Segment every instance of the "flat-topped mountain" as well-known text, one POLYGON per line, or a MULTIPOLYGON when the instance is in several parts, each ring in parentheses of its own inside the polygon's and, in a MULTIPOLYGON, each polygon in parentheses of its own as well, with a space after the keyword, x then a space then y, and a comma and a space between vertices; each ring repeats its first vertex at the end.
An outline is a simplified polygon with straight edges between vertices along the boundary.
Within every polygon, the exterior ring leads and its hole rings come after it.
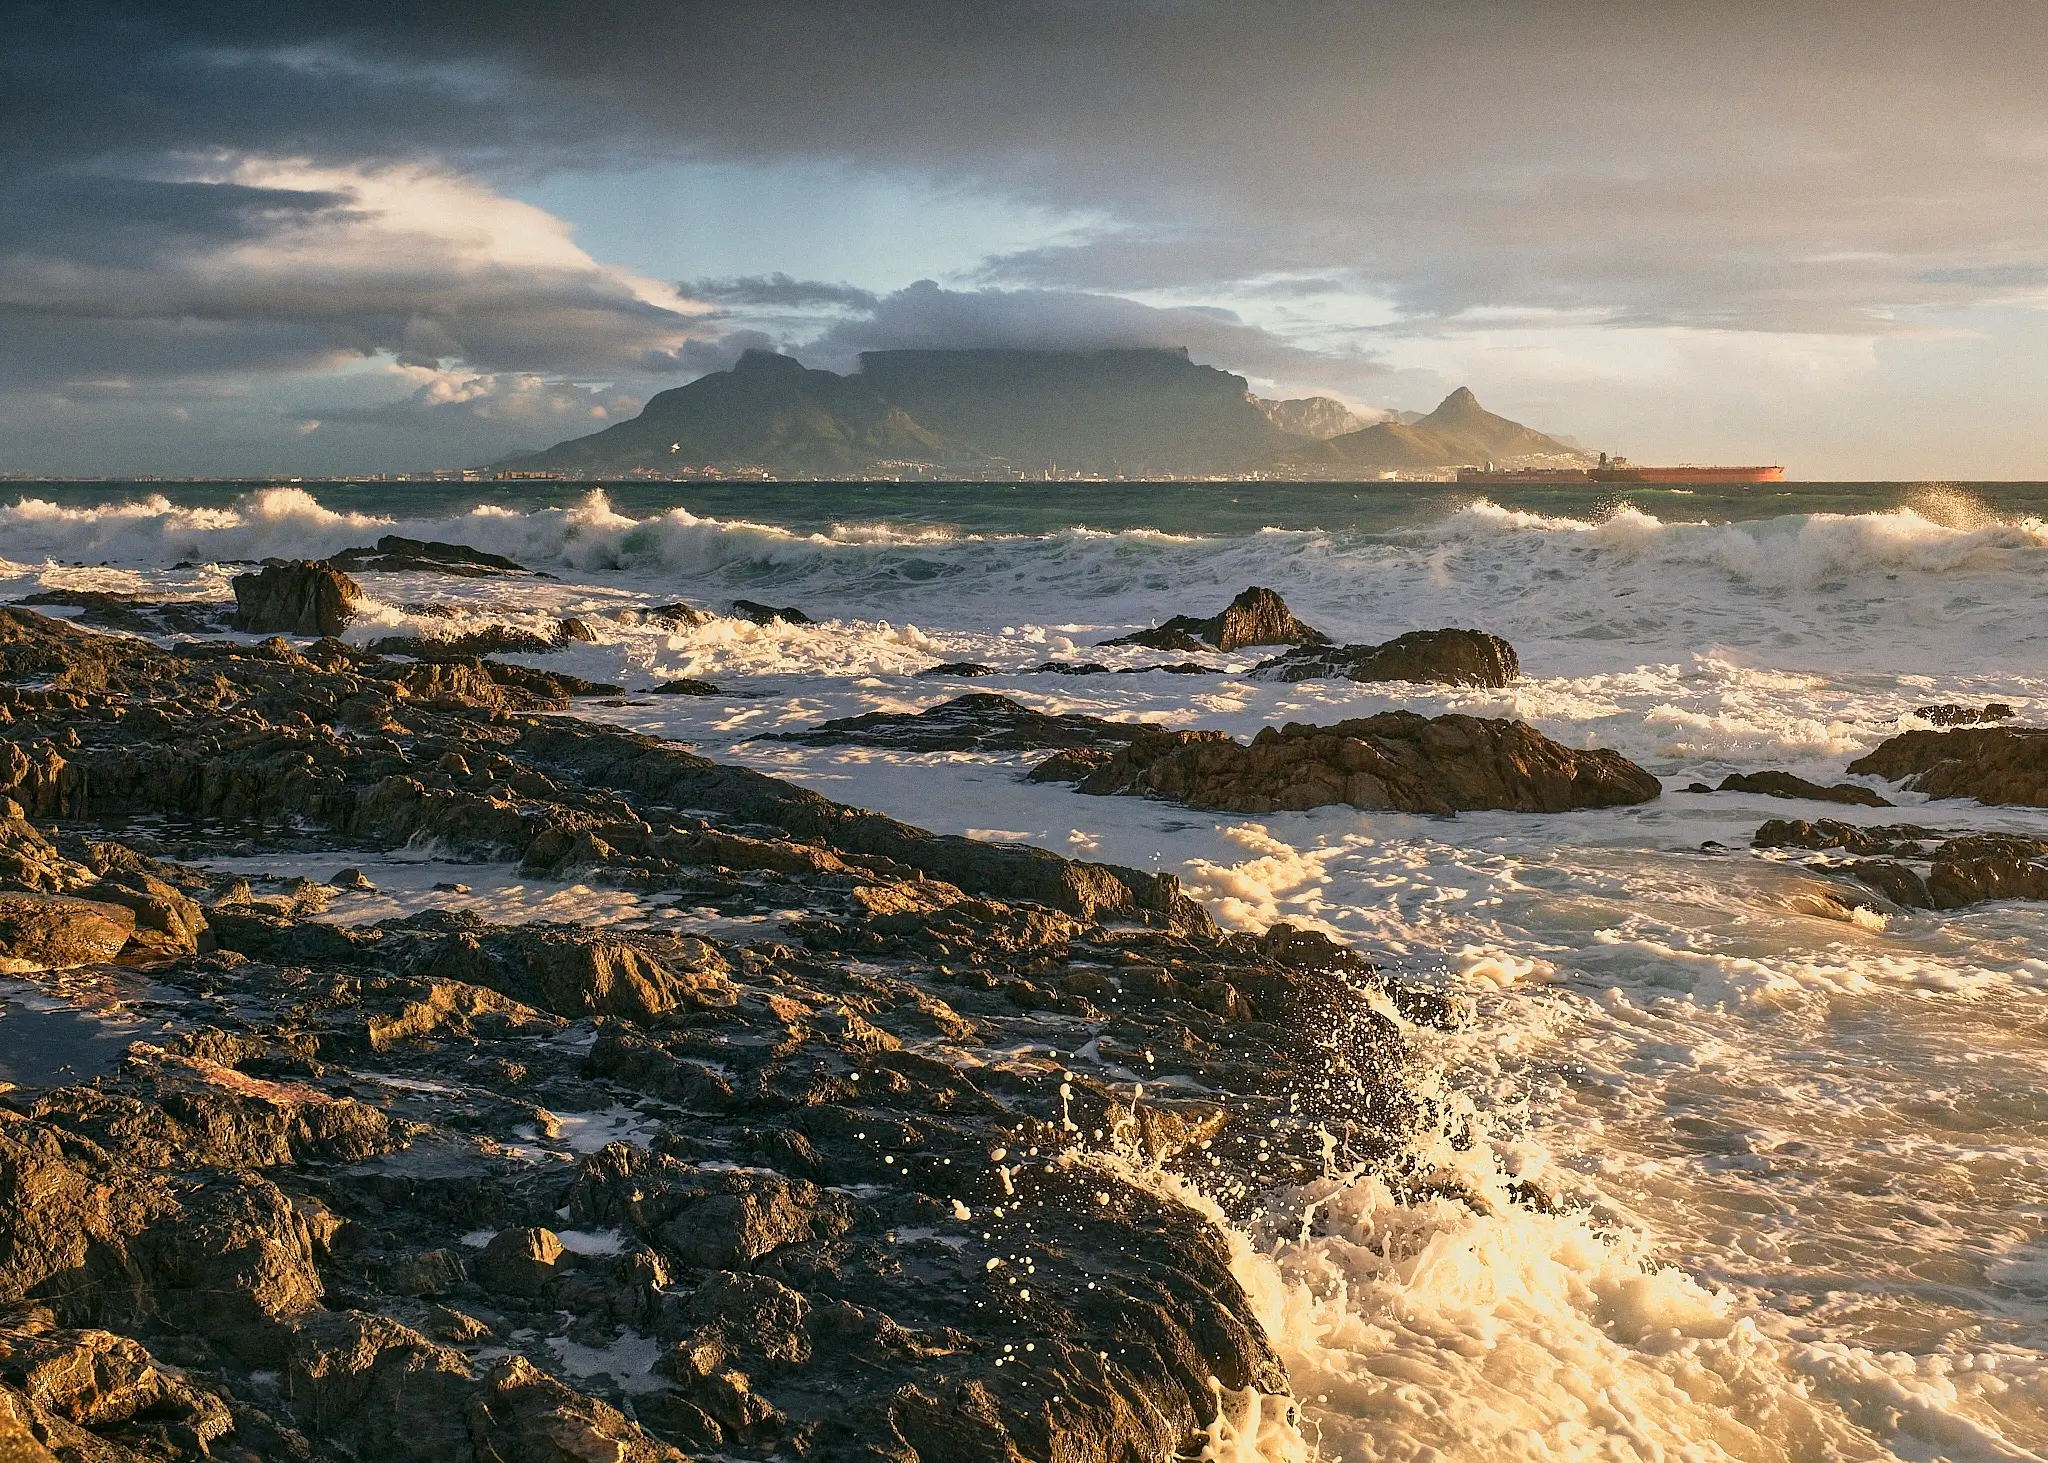
POLYGON ((1392 421, 1359 430, 1347 407, 1327 397, 1273 403, 1252 397, 1244 378, 1192 362, 1184 350, 1128 349, 1075 352, 989 349, 864 352, 858 373, 842 376, 766 351, 748 351, 733 368, 654 396, 637 418, 505 463, 522 471, 556 471, 582 478, 677 474, 706 468, 763 470, 783 479, 917 475, 992 478, 1055 476, 1160 477, 1267 475, 1283 478, 1342 478, 1362 470, 1423 469, 1571 452, 1564 444, 1487 412, 1463 389, 1412 426, 1392 421))

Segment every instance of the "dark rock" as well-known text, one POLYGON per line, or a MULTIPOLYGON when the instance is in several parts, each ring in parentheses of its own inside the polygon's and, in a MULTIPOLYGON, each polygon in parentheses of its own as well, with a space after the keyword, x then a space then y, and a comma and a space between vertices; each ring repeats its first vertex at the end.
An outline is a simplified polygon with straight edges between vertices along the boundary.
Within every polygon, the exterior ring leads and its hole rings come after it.
POLYGON ((1940 703, 1916 707, 1911 714, 1938 727, 1967 726, 2012 719, 2016 713, 2012 706, 2002 703, 1990 703, 1977 707, 1954 703, 1940 703))
POLYGON ((1111 674, 1111 668, 1101 663, 1091 662, 1082 663, 1058 661, 1047 661, 1027 669, 1024 674, 1048 674, 1081 676, 1111 674))
POLYGON ((950 677, 969 678, 985 676, 993 673, 992 667, 969 661, 936 664, 916 673, 920 677, 950 677))
POLYGON ((2048 729, 1997 728, 1908 732, 1891 738, 1848 766, 1849 773, 1904 781, 1905 787, 1933 798, 1972 797, 1982 803, 2048 807, 2048 729))
MULTIPOLYGON (((15 1066, 0 1130, 0 1412, 70 1463, 150 1458, 653 1463, 692 1457, 1157 1458, 1192 1451, 1223 1387, 1282 1393, 1287 1383, 1210 1218, 1094 1155, 1118 1150, 1254 1204, 1277 1187, 1403 1153, 1421 1115, 1403 1077, 1412 1022, 1457 1020, 1456 1003, 1412 989, 1313 931, 1226 936, 1164 876, 926 831, 622 728, 530 714, 489 666, 459 656, 402 666, 337 642, 158 646, 0 608, 0 882, 38 894, 126 897, 147 976, 99 970, 50 989, 111 991, 134 1022, 86 1076, 15 1066), (283 877, 230 880, 176 860, 265 852, 330 868, 429 841, 456 856, 665 896, 652 907, 738 933, 730 942, 641 930, 495 925, 473 912, 434 911, 365 927, 315 918, 336 891, 283 877)), ((1053 718, 1053 734, 1126 747, 1130 728, 1053 718)))
POLYGON ((562 649, 565 642, 513 627, 496 624, 455 636, 432 638, 410 636, 381 638, 368 647, 370 653, 381 656, 398 655, 425 661, 464 660, 505 653, 541 654, 562 649))
POLYGON ((660 682, 651 688, 651 694, 702 696, 711 696, 723 694, 716 685, 707 681, 690 678, 679 678, 660 682))
POLYGON ((344 550, 328 561, 349 572, 434 572, 463 577, 484 577, 503 572, 524 572, 523 567, 511 559, 463 545, 437 541, 422 541, 395 535, 381 536, 374 549, 361 547, 344 550))
POLYGON ((1455 629, 1410 632, 1381 645, 1308 646, 1261 663, 1251 671, 1256 678, 1289 682, 1322 678, 1345 679, 1361 682, 1399 681, 1504 688, 1520 675, 1517 654, 1507 642, 1484 632, 1455 629))
POLYGON ((237 630, 260 633, 271 632, 315 636, 339 636, 352 620, 363 593, 349 576, 325 561, 267 561, 260 573, 237 575, 230 581, 237 601, 233 624, 237 630))
POLYGON ((572 616, 559 621, 557 628, 557 637, 560 641, 593 644, 598 642, 595 632, 582 620, 572 616))
POLYGON ((1823 785, 1780 771, 1772 770, 1750 774, 1733 774, 1725 778, 1717 790, 1872 807, 1890 807, 1895 805, 1870 789, 1849 783, 1823 785))
POLYGON ((684 603, 672 603, 639 610, 622 611, 619 616, 623 621, 628 616, 636 617, 632 622, 649 622, 685 628, 693 627, 708 623, 717 618, 713 613, 684 603))
POLYGON ((815 623, 812 619, 800 610, 793 607, 777 607, 746 599, 737 599, 731 602, 732 615, 766 626, 779 621, 794 625, 805 625, 815 623))
POLYGON ((1168 732, 1144 726, 1130 746, 1093 765, 1078 781, 1078 790, 1092 794, 1141 793, 1200 808, 1252 813, 1304 809, 1331 804, 1437 814, 1480 809, 1545 812, 1640 803, 1660 795, 1657 778, 1611 750, 1577 751, 1552 741, 1522 722, 1449 715, 1433 719, 1400 710, 1326 727, 1292 723, 1262 730, 1248 747, 1217 732, 1168 732))
POLYGON ((545 1290, 555 1277, 556 1267, 566 1252, 556 1232, 543 1228, 504 1229, 492 1238, 475 1263, 476 1272, 493 1288, 517 1295, 534 1296, 545 1290))
POLYGON ((1105 645, 1135 645, 1164 650, 1195 651, 1213 649, 1229 652, 1244 646, 1326 644, 1328 637, 1297 619, 1275 591, 1255 586, 1240 593, 1220 614, 1204 619, 1179 615, 1151 629, 1101 642, 1105 645))
POLYGON ((1087 715, 1042 713, 1011 698, 993 693, 968 693, 917 713, 874 712, 828 721, 805 731, 763 735, 762 740, 790 741, 812 746, 871 745, 916 752, 955 751, 999 751, 1129 744, 1141 724, 1121 723, 1087 715))
POLYGON ((1860 858, 1846 863, 1816 865, 1825 872, 1845 874, 1885 895, 1893 903, 1910 908, 1947 910, 1992 900, 2048 900, 2048 839, 2008 834, 1948 834, 1915 825, 1854 826, 1826 819, 1816 823, 1775 819, 1760 826, 1752 841, 1757 848, 1798 848, 1880 856, 1860 858))
POLYGON ((44 893, 0 893, 0 968, 14 970, 66 968, 112 960, 124 949, 136 929, 136 916, 132 910, 112 903, 44 893))
POLYGON ((1924 856, 1928 843, 1938 843, 1953 835, 1915 825, 1855 825, 1829 819, 1814 821, 1773 819, 1761 825, 1752 840, 1752 846, 1760 848, 1794 847, 1815 850, 1839 849, 1859 855, 1875 854, 1924 856))
POLYGON ((162 601, 142 595, 117 592, 61 589, 41 591, 15 602, 25 606, 73 607, 81 610, 78 621, 147 637, 215 633, 225 625, 229 612, 224 604, 211 601, 162 601))
POLYGON ((483 943, 462 935, 450 936, 433 946, 417 967, 423 973, 472 980, 534 1007, 570 1018, 605 1015, 651 1022, 677 1009, 730 1003, 729 967, 714 947, 698 939, 668 940, 668 958, 659 958, 623 941, 579 927, 528 926, 483 943))

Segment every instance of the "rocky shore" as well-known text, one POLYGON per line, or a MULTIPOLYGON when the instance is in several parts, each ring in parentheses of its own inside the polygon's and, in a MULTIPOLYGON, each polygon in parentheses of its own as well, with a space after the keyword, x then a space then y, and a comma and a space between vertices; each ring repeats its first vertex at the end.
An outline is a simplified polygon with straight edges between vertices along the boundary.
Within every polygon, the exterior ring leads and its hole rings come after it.
MULTIPOLYGON (((793 1457, 927 1462, 1196 1457, 1227 1397, 1284 1396, 1288 1384, 1218 1229, 1175 1188, 1188 1175, 1226 1202, 1395 1150, 1418 1117, 1402 1081, 1405 1021, 1448 1023, 1457 1013, 1311 931, 1225 935, 1165 876, 928 832, 650 738, 552 714, 595 686, 472 653, 406 660, 326 641, 157 645, 0 609, 0 960, 35 1006, 10 1005, 0 1115, 0 1458, 476 1461, 498 1463, 793 1457), (649 917, 627 926, 507 925, 444 911, 353 921, 370 855, 423 844, 518 876, 631 891, 649 917), (226 845, 278 860, 270 879, 205 866, 226 845)), ((326 615, 336 599, 279 585, 280 614, 326 615)))

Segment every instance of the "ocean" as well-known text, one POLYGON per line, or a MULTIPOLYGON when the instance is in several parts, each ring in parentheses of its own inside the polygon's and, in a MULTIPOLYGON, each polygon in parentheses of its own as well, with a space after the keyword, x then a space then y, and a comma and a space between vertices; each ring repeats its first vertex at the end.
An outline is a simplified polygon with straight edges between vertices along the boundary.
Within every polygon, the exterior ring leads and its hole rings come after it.
MULTIPOLYGON (((1411 1082, 1440 1122, 1413 1141, 1446 1182, 1398 1195, 1371 1175, 1338 1175, 1217 1213, 1304 1405, 1301 1426, 1241 1444, 1245 1460, 2048 1458, 2048 906, 2006 902, 1946 914, 1845 914, 1796 863, 1748 850, 1760 821, 1802 815, 2048 834, 2048 810, 1931 803, 1889 789, 1901 810, 1809 805, 1687 787, 1769 767, 1828 782, 1931 702, 2008 702, 2027 725, 2048 721, 2048 486, 1777 484, 1745 489, 1473 492, 1448 485, 621 485, 598 492, 539 484, 13 485, 0 511, 0 599, 71 587, 220 601, 238 564, 268 556, 317 557, 394 532, 501 552, 552 578, 363 574, 371 603, 349 639, 581 618, 597 640, 524 660, 627 688, 578 708, 927 827, 1175 873, 1225 926, 1255 930, 1281 920, 1323 928, 1408 978, 1462 992, 1478 1015, 1455 1032, 1420 1032, 1411 1082), (1641 807, 1550 816, 1479 812, 1441 819, 1330 808, 1249 819, 1024 782, 1036 754, 909 754, 750 740, 865 710, 916 710, 969 690, 1001 692, 1037 707, 1232 731, 1405 709, 1520 717, 1568 745, 1614 747, 1661 777, 1665 795, 1641 807), (1362 643, 1439 625, 1487 629, 1517 647, 1524 677, 1506 690, 1247 680, 1248 651, 1223 676, 1029 674, 1046 660, 1148 665, 1160 654, 1096 643, 1176 614, 1208 615, 1256 583, 1337 640, 1362 643), (799 608, 817 623, 633 623, 618 612, 680 601, 722 611, 736 596, 799 608), (716 697, 637 695, 677 676, 714 681, 716 697), (972 681, 917 677, 934 663, 973 660, 996 670, 972 681)), ((459 882, 431 849, 400 851, 374 872, 384 913, 463 903, 499 918, 668 919, 621 891, 565 890, 470 866, 459 882)))

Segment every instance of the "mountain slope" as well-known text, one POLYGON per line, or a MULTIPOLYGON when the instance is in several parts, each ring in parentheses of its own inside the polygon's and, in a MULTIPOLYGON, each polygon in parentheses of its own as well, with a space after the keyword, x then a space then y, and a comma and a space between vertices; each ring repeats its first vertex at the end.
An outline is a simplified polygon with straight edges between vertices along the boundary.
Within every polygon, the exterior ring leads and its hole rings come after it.
POLYGON ((882 459, 928 460, 941 448, 940 440, 858 378, 807 369, 794 359, 764 351, 748 351, 733 368, 654 396, 637 418, 514 460, 521 469, 555 470, 595 476, 705 464, 763 465, 791 475, 825 475, 865 471, 882 459))
POLYGON ((1319 396, 1282 400, 1255 398, 1253 403, 1275 425, 1292 435, 1320 441, 1359 430, 1363 425, 1348 407, 1333 398, 1319 396))
POLYGON ((1195 476, 1253 472, 1310 479, 1572 453, 1564 444, 1486 411, 1462 388, 1413 424, 1391 421, 1314 441, 1280 426, 1340 426, 1341 404, 1321 399, 1262 404, 1250 396, 1244 378, 1191 362, 1185 351, 1133 349, 1084 352, 993 350, 868 352, 853 376, 808 369, 790 357, 750 350, 733 368, 654 396, 638 418, 510 461, 505 465, 593 479, 714 467, 759 469, 781 478, 894 476, 913 463, 921 473, 981 479, 1036 475, 1195 476))
POLYGON ((1460 387, 1431 412, 1410 424, 1387 422, 1329 439, 1302 456, 1307 461, 1379 470, 1420 470, 1537 457, 1584 456, 1562 442, 1483 409, 1470 389, 1460 387))
POLYGON ((1050 469, 1106 473, 1190 473, 1249 470, 1270 464, 1297 442, 1272 424, 1252 402, 1244 378, 1190 362, 1185 351, 1142 349, 1065 352, 990 350, 868 352, 862 355, 858 379, 951 443, 1028 472, 1050 469))

